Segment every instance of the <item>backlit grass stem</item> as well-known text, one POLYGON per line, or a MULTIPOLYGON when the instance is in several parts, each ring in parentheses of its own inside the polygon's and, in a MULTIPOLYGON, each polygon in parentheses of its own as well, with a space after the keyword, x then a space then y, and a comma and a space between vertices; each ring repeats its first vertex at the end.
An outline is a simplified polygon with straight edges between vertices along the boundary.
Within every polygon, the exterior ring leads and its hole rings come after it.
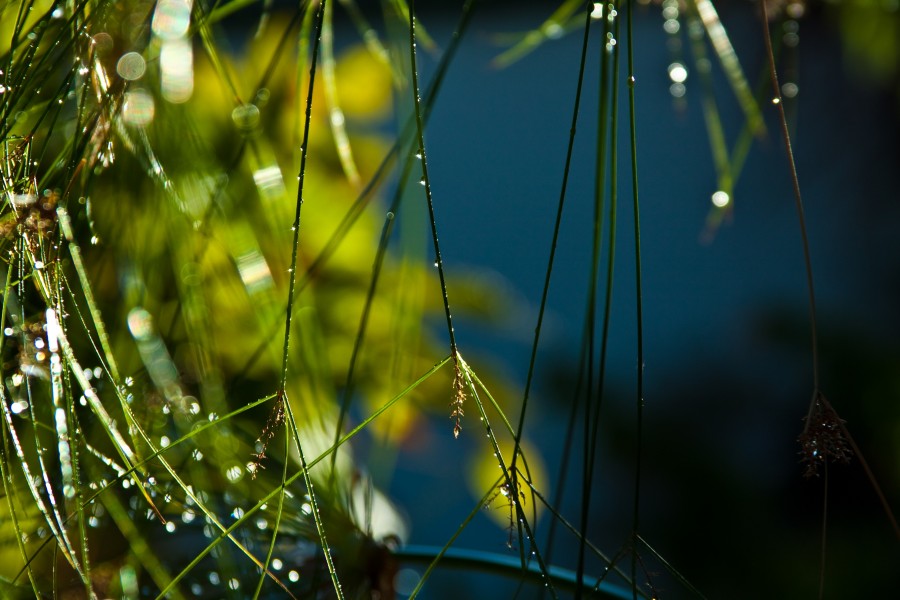
POLYGON ((631 148, 631 163, 633 206, 636 297, 635 301, 636 319, 637 365, 637 383, 636 398, 637 416, 635 447, 635 476, 633 508, 631 573, 633 596, 635 600, 638 594, 637 583, 637 567, 638 559, 637 538, 639 530, 639 517, 643 439, 644 381, 643 320, 642 275, 637 153, 636 114, 635 105, 635 86, 636 82, 634 66, 634 0, 628 0, 627 21, 627 41, 629 124, 631 148))

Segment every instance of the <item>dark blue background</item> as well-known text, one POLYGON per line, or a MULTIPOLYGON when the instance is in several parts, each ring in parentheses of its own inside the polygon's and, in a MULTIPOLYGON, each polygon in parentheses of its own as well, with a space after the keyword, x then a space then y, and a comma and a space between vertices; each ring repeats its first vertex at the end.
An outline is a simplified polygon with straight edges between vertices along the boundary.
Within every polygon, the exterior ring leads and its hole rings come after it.
MULTIPOLYGON (((812 390, 806 279, 800 233, 785 154, 773 106, 763 103, 768 133, 754 144, 735 191, 733 217, 708 244, 701 240, 716 181, 701 105, 701 90, 691 62, 686 105, 678 106, 668 94, 670 54, 658 7, 646 7, 635 21, 636 98, 643 262, 646 446, 641 533, 709 597, 787 597, 815 594, 818 579, 822 480, 803 481, 797 442, 812 390)), ((580 53, 581 32, 548 42, 513 66, 496 70, 489 63, 500 51, 493 34, 533 29, 551 12, 498 7, 479 10, 446 80, 427 130, 427 154, 444 262, 450 275, 450 303, 456 282, 477 277, 504 295, 503 317, 489 321, 461 310, 454 315, 460 349, 474 367, 501 373, 521 389, 524 383, 562 178, 580 53)), ((797 54, 799 97, 787 101, 806 212, 818 302, 822 389, 847 421, 891 499, 899 495, 896 433, 900 356, 898 318, 900 134, 897 97, 856 72, 863 69, 846 60, 827 14, 814 12, 801 22, 797 54)), ((577 370, 590 261, 597 98, 597 32, 593 35, 574 156, 526 436, 540 447, 552 475, 557 473, 577 370)), ((626 89, 623 85, 620 110, 619 232, 605 419, 588 536, 613 555, 627 538, 631 522, 636 361, 634 256, 626 89)), ((447 419, 435 419, 426 445, 402 459, 391 481, 390 495, 409 513, 413 543, 443 545, 476 501, 464 483, 479 431, 472 416, 460 440, 453 441, 447 419)), ((885 592, 896 582, 897 543, 857 462, 831 473, 828 589, 837 596, 885 592)), ((762 34, 752 4, 718 4, 752 85, 763 66, 762 34)), ((427 597, 507 597, 495 579, 442 571, 429 585, 427 597)), ((481 515, 455 545, 504 552, 505 533, 481 515)), ((715 61, 716 98, 731 148, 743 117, 715 61)), ((450 12, 423 16, 422 21, 440 44, 446 44, 455 18, 450 12)), ((563 509, 574 520, 580 496, 579 466, 572 469, 563 509)), ((572 567, 577 546, 572 537, 557 545, 557 563, 572 567)), ((665 598, 684 596, 678 584, 660 575, 665 598)), ((435 64, 421 53, 425 74, 435 64)))

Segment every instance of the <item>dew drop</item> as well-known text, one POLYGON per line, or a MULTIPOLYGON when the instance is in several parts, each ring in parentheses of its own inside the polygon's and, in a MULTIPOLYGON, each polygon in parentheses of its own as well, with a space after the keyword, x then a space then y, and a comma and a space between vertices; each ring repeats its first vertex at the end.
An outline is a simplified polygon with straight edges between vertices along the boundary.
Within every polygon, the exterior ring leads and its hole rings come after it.
POLYGON ((240 481, 243 477, 244 471, 239 465, 233 465, 225 470, 225 475, 228 480, 233 483, 240 481))
POLYGON ((299 581, 300 577, 299 573, 295 570, 291 570, 288 574, 288 578, 291 582, 295 582, 299 581))
POLYGON ((796 47, 799 43, 799 35, 794 32, 788 32, 783 37, 783 42, 785 46, 790 47, 796 47))
MULTIPOLYGON (((799 18, 803 16, 806 8, 802 2, 792 2, 787 5, 786 11, 790 17, 795 18, 799 18)), ((892 5, 896 8, 896 3, 892 5)))
POLYGON ((155 115, 155 102, 153 96, 144 89, 137 88, 126 92, 122 112, 123 118, 127 124, 138 126, 146 126, 152 121, 155 115))
POLYGON ((420 185, 424 186, 426 185, 426 181, 424 177, 423 176, 420 180, 420 185))
POLYGON ((720 190, 712 194, 711 198, 712 204, 719 208, 722 208, 728 205, 730 201, 729 194, 724 191, 720 190))
POLYGON ((543 32, 547 38, 552 39, 557 39, 561 37, 564 33, 564 29, 559 23, 551 22, 546 24, 543 28, 543 32))
POLYGON ((143 57, 138 52, 129 52, 122 55, 118 61, 116 67, 117 73, 124 79, 131 81, 139 79, 146 73, 146 63, 143 57))
POLYGON ((166 523, 165 528, 168 533, 174 533, 176 530, 176 526, 175 522, 170 520, 166 523))
POLYGON ((256 127, 260 119, 260 113, 258 107, 253 104, 245 104, 235 108, 232 112, 232 119, 239 130, 247 132, 256 127))
POLYGON ((272 569, 276 571, 280 570, 283 566, 283 562, 279 559, 277 558, 273 558, 271 562, 272 569))
POLYGON ((675 83, 683 83, 688 78, 688 73, 684 65, 678 62, 672 62, 668 68, 668 73, 671 80, 675 83))

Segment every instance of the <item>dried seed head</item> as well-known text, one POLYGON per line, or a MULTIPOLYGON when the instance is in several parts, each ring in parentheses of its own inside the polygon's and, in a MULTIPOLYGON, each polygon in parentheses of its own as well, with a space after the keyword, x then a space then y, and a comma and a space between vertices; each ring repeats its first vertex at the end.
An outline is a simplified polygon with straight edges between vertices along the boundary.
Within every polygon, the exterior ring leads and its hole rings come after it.
POLYGON ((458 438, 461 428, 461 417, 464 416, 463 405, 466 399, 465 386, 463 374, 458 359, 455 363, 455 373, 453 383, 453 399, 450 404, 451 408, 450 418, 455 420, 453 432, 455 438, 458 438))
POLYGON ((819 465, 824 465, 829 460, 844 463, 848 463, 853 455, 843 434, 843 422, 822 394, 817 394, 814 400, 803 431, 798 439, 801 445, 801 462, 806 463, 805 477, 818 476, 819 465))
POLYGON ((255 479, 259 471, 265 468, 266 452, 269 443, 273 438, 278 429, 284 424, 285 418, 284 398, 283 393, 279 393, 274 406, 262 431, 255 443, 259 451, 251 455, 253 459, 251 463, 252 467, 250 470, 251 478, 255 479))

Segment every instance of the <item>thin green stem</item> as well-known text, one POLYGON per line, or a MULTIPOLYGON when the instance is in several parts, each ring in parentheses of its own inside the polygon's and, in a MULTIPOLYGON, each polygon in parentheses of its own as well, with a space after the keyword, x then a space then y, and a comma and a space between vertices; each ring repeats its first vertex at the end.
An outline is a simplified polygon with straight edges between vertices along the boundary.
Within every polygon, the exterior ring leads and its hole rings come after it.
POLYGON ((318 508, 314 488, 304 453, 292 407, 286 392, 292 320, 297 276, 301 210, 304 201, 303 194, 307 163, 310 128, 316 70, 327 1, 321 0, 315 18, 315 24, 304 123, 295 217, 292 225, 293 237, 288 296, 285 320, 285 327, 280 384, 278 390, 278 405, 276 411, 282 410, 297 447, 303 477, 310 499, 312 514, 334 589, 338 599, 343 600, 343 592, 337 576, 332 555, 327 540, 323 523, 318 508))
POLYGON ((299 243, 301 210, 304 200, 303 195, 306 171, 310 127, 317 60, 321 37, 322 24, 326 0, 322 0, 317 13, 312 54, 310 65, 303 135, 301 146, 301 159, 298 177, 298 186, 295 215, 292 227, 293 236, 291 261, 289 271, 289 290, 286 311, 281 373, 278 391, 283 395, 286 387, 289 357, 289 351, 291 335, 291 324, 295 299, 295 291, 297 279, 297 270, 299 243))
POLYGON ((764 39, 772 87, 774 95, 772 101, 779 115, 779 122, 787 156, 796 209, 798 216, 802 242, 807 280, 811 342, 813 379, 813 401, 810 405, 811 412, 819 387, 819 371, 816 305, 809 237, 807 231, 805 213, 802 200, 798 175, 790 137, 788 125, 780 90, 780 86, 777 74, 771 37, 766 2, 761 2, 764 39))
MULTIPOLYGON (((370 283, 348 366, 337 425, 335 431, 335 443, 339 439, 343 429, 344 421, 349 410, 355 385, 354 378, 355 369, 362 346, 380 275, 387 253, 388 245, 396 223, 395 218, 404 194, 404 185, 415 159, 409 155, 404 163, 398 186, 386 216, 373 264, 370 283)), ((427 123, 434 97, 443 79, 470 21, 477 0, 468 0, 463 8, 461 18, 451 38, 451 42, 425 95, 424 122, 427 123)), ((386 165, 389 157, 394 155, 399 149, 401 139, 406 135, 401 135, 381 165, 386 165)), ((365 187, 371 190, 377 176, 365 187)), ((325 256, 324 249, 314 264, 318 264, 319 259, 325 256)), ((336 460, 336 453, 332 459, 332 471, 336 460)), ((409 122, 407 129, 413 124, 409 122)))
POLYGON ((634 42, 633 26, 634 0, 628 0, 627 23, 627 39, 629 121, 631 152, 631 162, 635 253, 636 317, 637 364, 637 422, 635 446, 635 476, 633 510, 631 571, 633 596, 636 600, 638 593, 636 578, 637 574, 638 552, 636 542, 639 529, 639 518, 643 437, 644 381, 642 275, 640 232, 640 218, 638 184, 637 147, 635 99, 634 42))
POLYGON ((589 33, 590 11, 586 11, 586 23, 584 30, 572 117, 561 187, 557 208, 548 260, 535 329, 518 425, 515 436, 515 446, 512 461, 512 469, 514 473, 521 442, 530 394, 533 382, 542 327, 546 310, 557 246, 560 234, 561 224, 565 203, 569 175, 574 148, 581 95, 587 58, 589 33))
MULTIPOLYGON (((587 531, 590 510, 597 435, 592 435, 592 426, 596 421, 592 416, 599 413, 603 387, 603 360, 600 364, 601 373, 598 378, 596 401, 594 394, 595 337, 597 310, 597 289, 599 284, 603 226, 603 208, 606 186, 606 175, 609 103, 609 61, 607 57, 607 34, 611 33, 609 18, 602 18, 602 33, 599 48, 599 100, 594 189, 594 216, 587 314, 585 327, 587 339, 587 379, 583 425, 583 455, 582 494, 580 524, 582 531, 587 531)), ((576 571, 578 582, 575 593, 575 599, 581 598, 585 564, 585 538, 581 539, 579 546, 576 571)), ((605 354, 605 338, 602 342, 601 354, 605 354)), ((609 291, 609 281, 607 281, 607 298, 609 291)))
POLYGON ((422 165, 422 184, 425 189, 425 193, 429 214, 435 257, 435 265, 438 270, 443 304, 448 332, 451 356, 456 356, 458 352, 452 320, 443 262, 440 249, 432 192, 428 169, 428 164, 424 138, 424 122, 419 91, 418 72, 416 52, 416 34, 415 1, 411 0, 409 4, 409 40, 412 87, 418 148, 417 155, 422 165))

